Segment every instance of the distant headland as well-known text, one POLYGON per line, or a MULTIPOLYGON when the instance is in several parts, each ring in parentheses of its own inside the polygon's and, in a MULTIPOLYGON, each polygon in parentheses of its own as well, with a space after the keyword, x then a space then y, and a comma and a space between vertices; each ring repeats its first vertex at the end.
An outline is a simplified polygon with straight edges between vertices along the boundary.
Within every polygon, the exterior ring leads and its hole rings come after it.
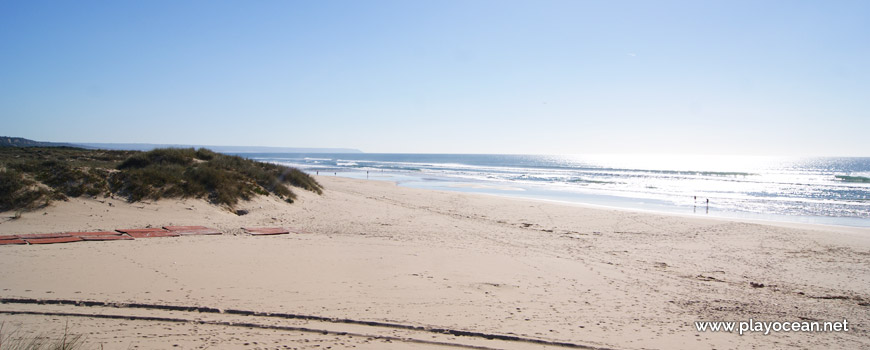
POLYGON ((205 145, 175 144, 128 143, 87 143, 63 142, 65 143, 36 141, 18 137, 14 137, 0 136, 0 147, 74 147, 90 149, 119 150, 125 150, 148 151, 160 148, 207 148, 216 152, 227 153, 364 153, 358 149, 343 148, 307 148, 285 147, 245 146, 227 146, 205 145))

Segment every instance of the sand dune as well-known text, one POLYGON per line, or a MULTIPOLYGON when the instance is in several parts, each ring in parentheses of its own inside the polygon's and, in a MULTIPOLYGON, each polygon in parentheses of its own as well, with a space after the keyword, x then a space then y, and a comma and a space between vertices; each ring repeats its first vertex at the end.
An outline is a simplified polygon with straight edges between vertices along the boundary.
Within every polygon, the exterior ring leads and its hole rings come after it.
POLYGON ((122 227, 201 225, 220 229, 225 235, 0 247, 0 295, 9 301, 0 305, 0 319, 7 327, 52 333, 68 324, 73 332, 86 333, 88 345, 107 348, 324 348, 438 348, 442 347, 525 348, 612 348, 616 349, 859 348, 870 347, 870 230, 802 225, 777 225, 622 211, 478 195, 399 188, 392 183, 319 176, 327 191, 321 196, 303 192, 295 205, 264 197, 239 206, 251 212, 243 217, 193 199, 130 204, 116 199, 72 200, 10 220, 5 212, 0 233, 11 234, 110 230, 122 227), (745 320, 768 321, 848 321, 854 326, 846 333, 810 333, 738 334, 697 332, 694 320, 745 320), (299 228, 310 233, 259 237, 243 235, 241 226, 282 226, 299 228), (33 304, 39 300, 94 301, 100 305, 33 304), (189 307, 216 309, 225 313, 195 311, 189 307))

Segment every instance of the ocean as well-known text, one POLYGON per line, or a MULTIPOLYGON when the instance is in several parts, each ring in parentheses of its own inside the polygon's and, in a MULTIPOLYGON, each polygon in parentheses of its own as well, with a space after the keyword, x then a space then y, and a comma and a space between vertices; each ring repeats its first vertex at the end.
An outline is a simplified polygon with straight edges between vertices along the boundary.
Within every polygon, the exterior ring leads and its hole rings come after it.
POLYGON ((682 214, 864 227, 870 227, 870 158, 799 158, 747 156, 648 156, 610 155, 606 156, 556 155, 363 154, 244 153, 244 157, 296 167, 308 173, 397 182, 401 186, 441 190, 468 192, 682 214))

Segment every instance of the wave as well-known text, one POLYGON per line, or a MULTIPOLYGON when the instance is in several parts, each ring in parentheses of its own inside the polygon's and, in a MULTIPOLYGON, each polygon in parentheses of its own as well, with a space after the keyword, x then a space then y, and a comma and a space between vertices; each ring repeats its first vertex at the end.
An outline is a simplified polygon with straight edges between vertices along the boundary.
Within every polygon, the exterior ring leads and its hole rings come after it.
POLYGON ((856 176, 839 175, 835 175, 835 179, 836 178, 844 182, 857 183, 870 183, 870 177, 856 176))
POLYGON ((393 170, 404 171, 421 172, 422 170, 423 169, 412 167, 392 166, 374 166, 374 168, 385 170, 393 170))
POLYGON ((575 183, 579 183, 598 184, 617 184, 620 182, 609 181, 591 180, 587 179, 577 178, 578 179, 574 179, 568 180, 568 182, 575 183))
POLYGON ((601 170, 607 170, 617 172, 628 172, 645 173, 662 174, 673 175, 718 176, 752 176, 759 175, 755 173, 743 172, 713 171, 676 170, 668 170, 646 169, 633 169, 611 168, 601 168, 601 170))

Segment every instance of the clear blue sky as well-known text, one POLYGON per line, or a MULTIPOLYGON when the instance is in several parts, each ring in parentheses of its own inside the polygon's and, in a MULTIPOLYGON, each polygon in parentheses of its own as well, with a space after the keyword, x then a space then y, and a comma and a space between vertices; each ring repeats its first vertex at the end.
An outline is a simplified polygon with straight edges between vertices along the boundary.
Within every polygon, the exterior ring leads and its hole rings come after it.
POLYGON ((0 134, 47 141, 168 143, 308 147, 348 147, 370 152, 481 153, 664 153, 870 155, 870 1, 405 1, 26 1, 0 1, 0 134))

